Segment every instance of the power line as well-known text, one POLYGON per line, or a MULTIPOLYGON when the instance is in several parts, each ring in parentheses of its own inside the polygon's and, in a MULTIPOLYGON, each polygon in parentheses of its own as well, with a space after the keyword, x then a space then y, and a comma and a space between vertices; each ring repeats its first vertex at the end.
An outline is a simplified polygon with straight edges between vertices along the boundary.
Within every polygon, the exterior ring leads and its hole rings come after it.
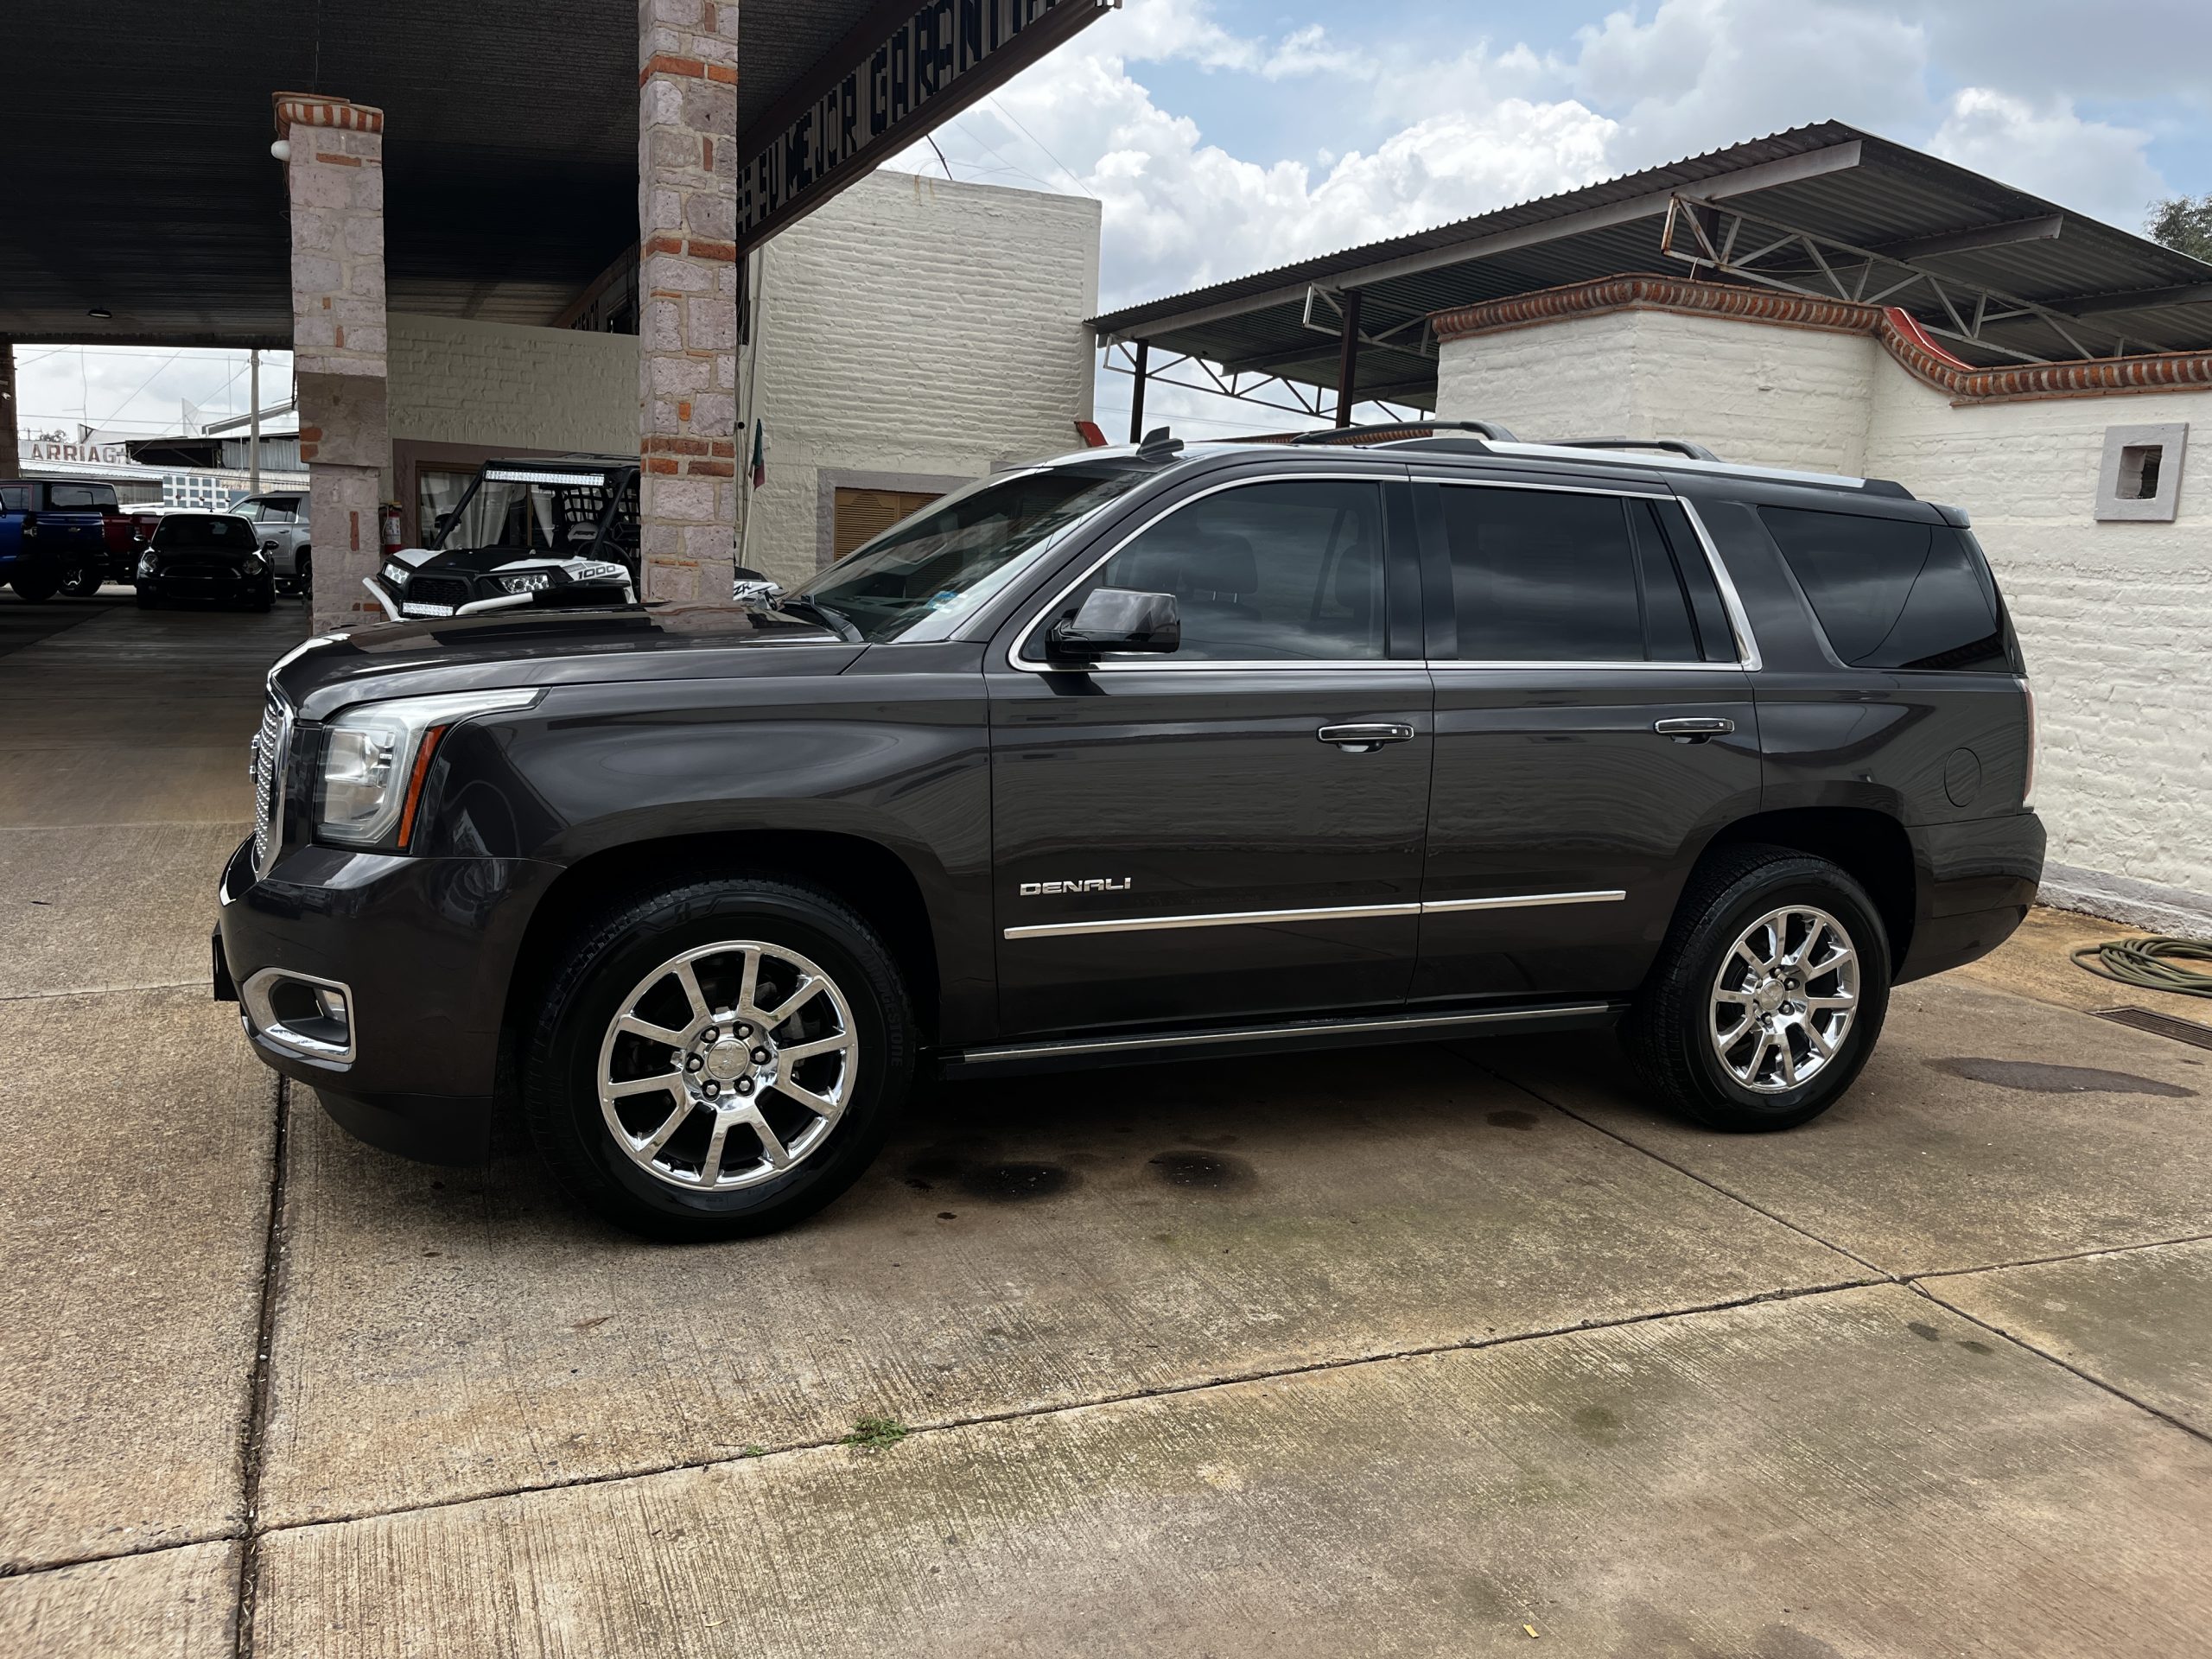
POLYGON ((1076 174, 1001 104, 995 94, 987 94, 986 99, 996 111, 1038 147, 1083 193, 1095 200, 1099 200, 1076 174))

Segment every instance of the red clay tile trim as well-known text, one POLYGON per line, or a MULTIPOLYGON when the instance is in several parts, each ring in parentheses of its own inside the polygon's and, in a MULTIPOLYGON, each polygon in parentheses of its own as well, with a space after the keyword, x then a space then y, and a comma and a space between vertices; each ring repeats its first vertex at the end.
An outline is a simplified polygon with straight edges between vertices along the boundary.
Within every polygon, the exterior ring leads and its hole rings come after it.
POLYGON ((384 130, 385 113, 381 108, 354 104, 349 101, 308 93, 279 92, 273 94, 275 122, 280 137, 294 125, 344 130, 380 134, 384 130))
POLYGON ((1961 404, 2108 395, 2212 386, 2212 352, 2177 353, 1982 369, 1960 369, 1919 345, 1889 321, 1881 307, 1655 275, 1628 274, 1438 313, 1431 320, 1439 341, 1497 333, 1569 317, 1645 308, 1874 336, 1913 376, 1961 404))
POLYGON ((671 54, 655 54, 640 69, 639 81, 640 87, 655 74, 663 73, 682 78, 702 79, 708 74, 708 66, 699 59, 671 54))

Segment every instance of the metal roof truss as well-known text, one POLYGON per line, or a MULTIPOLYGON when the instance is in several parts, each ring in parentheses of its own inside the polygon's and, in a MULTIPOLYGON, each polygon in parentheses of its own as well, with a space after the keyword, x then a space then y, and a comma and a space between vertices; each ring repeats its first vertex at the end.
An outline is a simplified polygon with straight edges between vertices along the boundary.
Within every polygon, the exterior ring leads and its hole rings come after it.
MULTIPOLYGON (((1232 370, 1189 353, 1149 362, 1143 372, 1147 382, 1199 391, 1313 419, 1332 419, 1334 389, 1290 378, 1269 371, 1232 370), (1174 378, 1177 370, 1185 371, 1184 378, 1174 378)), ((1420 382, 1399 382, 1356 389, 1356 403, 1380 406, 1395 420, 1414 418, 1433 404, 1433 377, 1420 382)), ((1103 365, 1109 372, 1134 375, 1139 373, 1134 342, 1117 339, 1106 345, 1103 365)))
POLYGON ((1714 200, 1677 192, 1668 210, 1661 237, 1662 252, 1690 266, 1693 276, 1701 270, 1777 289, 1821 299, 1909 307, 1929 334, 2012 360, 2043 364, 2053 359, 1994 340, 1987 331, 1995 325, 2031 318, 2044 323, 2084 359, 2126 355, 2126 335, 2022 297, 1931 270, 1910 254, 1926 257, 2057 235, 2063 216, 2056 215, 1923 238, 1891 252, 1859 247, 1714 200))

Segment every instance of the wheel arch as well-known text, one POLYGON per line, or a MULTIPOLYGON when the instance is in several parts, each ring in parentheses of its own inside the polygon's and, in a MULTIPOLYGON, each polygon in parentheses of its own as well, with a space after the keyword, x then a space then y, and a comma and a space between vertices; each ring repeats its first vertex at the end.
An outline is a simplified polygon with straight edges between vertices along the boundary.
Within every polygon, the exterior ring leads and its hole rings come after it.
POLYGON ((927 1041, 934 1039, 938 1022, 942 980, 937 935, 918 879, 896 852, 880 842, 841 832, 762 829, 678 835, 605 847, 566 867, 535 906, 520 944, 507 993, 504 1024, 510 1038, 526 1023, 525 1007, 558 957, 555 946, 588 917, 629 894, 662 885, 678 871, 784 877, 823 888, 847 901, 879 931, 905 977, 927 1041))
POLYGON ((1913 934, 1916 914, 1917 876, 1911 840, 1901 823, 1891 815, 1872 808, 1853 806, 1808 806, 1764 811, 1732 821, 1715 834, 1700 852, 1700 861, 1728 849, 1753 843, 1780 846, 1827 859, 1857 880, 1873 901, 1888 935, 1891 973, 1904 962, 1913 934))

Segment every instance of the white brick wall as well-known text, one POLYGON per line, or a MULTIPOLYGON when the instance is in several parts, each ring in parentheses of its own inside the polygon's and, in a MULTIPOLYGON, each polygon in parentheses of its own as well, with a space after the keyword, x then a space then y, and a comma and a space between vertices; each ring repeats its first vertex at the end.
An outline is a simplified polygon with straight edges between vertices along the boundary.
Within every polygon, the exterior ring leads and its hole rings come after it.
POLYGON ((1673 436, 1703 442, 1720 454, 1747 462, 1857 474, 1861 470, 1872 385, 1883 348, 1870 338, 1648 310, 1571 318, 1443 343, 1439 365, 1440 417, 1496 419, 1530 441, 1569 436, 1673 436))
MULTIPOLYGON (((817 567, 822 470, 974 479, 1001 465, 1079 448, 1071 422, 1092 415, 1093 346, 1084 321, 1096 310, 1101 207, 1092 199, 940 181, 888 172, 875 174, 766 245, 755 338, 741 365, 745 406, 766 426, 768 484, 749 500, 744 563, 787 582, 805 580, 817 567)), ((741 471, 750 459, 750 429, 739 436, 741 471)))
POLYGON ((1953 406, 1948 397, 1913 378, 1873 339, 1747 321, 1644 312, 1571 319, 1445 343, 1440 365, 1440 417, 1499 419, 1524 436, 1628 435, 1689 437, 1732 460, 1895 478, 1922 498, 1967 507, 2009 602, 2038 695, 2043 734, 2038 806, 2050 832, 2052 893, 2112 916, 2202 931, 2212 919, 2212 394, 2177 392, 1953 406), (2162 422, 2190 422, 2200 451, 2185 463, 2175 523, 2095 523, 2092 512, 2106 427, 2162 422))
MULTIPOLYGON (((996 467, 1079 447, 1071 422, 1092 415, 1093 350, 1084 321, 1096 311, 1101 207, 1094 200, 877 173, 766 245, 753 343, 742 355, 741 398, 766 426, 769 481, 754 503, 746 562, 787 582, 804 581, 817 567, 823 470, 942 480, 981 477, 996 467)), ((393 439, 632 454, 639 446, 637 340, 632 337, 422 316, 391 317, 391 427, 393 439)), ((750 461, 750 430, 739 434, 739 469, 750 461)))
POLYGON ((391 435, 394 439, 606 454, 636 454, 639 443, 637 349, 634 337, 395 313, 391 318, 388 361, 391 435))
POLYGON ((2108 913, 2150 920, 2158 896, 2138 887, 2181 890, 2168 903, 2212 912, 2212 488, 2203 450, 2185 461, 2174 523, 2095 523, 2092 515, 2107 426, 2187 421, 2198 444, 2212 445, 2212 394, 2182 392, 2054 399, 1956 408, 1891 361, 1878 383, 1867 470, 1901 480, 1917 494, 1967 508, 2007 598, 2037 692, 2043 733, 2039 807, 2050 833, 2054 888, 2108 913))

